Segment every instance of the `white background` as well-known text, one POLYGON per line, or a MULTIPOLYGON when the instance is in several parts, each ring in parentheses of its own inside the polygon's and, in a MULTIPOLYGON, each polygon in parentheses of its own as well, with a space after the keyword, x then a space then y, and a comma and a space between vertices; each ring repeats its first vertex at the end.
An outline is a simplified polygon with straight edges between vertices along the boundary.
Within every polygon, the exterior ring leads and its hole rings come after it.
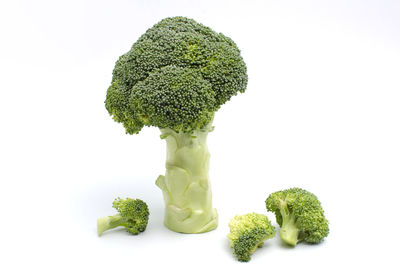
POLYGON ((1 264, 236 264, 226 237, 229 219, 236 215, 254 211, 267 214, 276 225, 273 214, 266 213, 264 201, 268 194, 277 190, 297 186, 313 191, 320 199, 330 222, 331 235, 320 245, 299 244, 295 249, 284 247, 277 236, 252 256, 251 264, 327 264, 398 263, 399 215, 398 179, 400 170, 400 1, 215 1, 150 1, 2 1, 0 5, 0 122, 0 142, 1 264), (232 99, 216 114, 214 131, 209 136, 214 206, 218 209, 220 220, 218 229, 207 234, 187 235, 172 232, 163 227, 163 204, 161 191, 154 184, 158 175, 164 172, 165 142, 160 140, 158 128, 146 128, 138 135, 126 135, 121 124, 114 123, 104 108, 104 99, 115 61, 150 27, 163 18, 178 15, 187 16, 231 37, 237 43, 248 66, 249 82, 247 92, 232 99), (116 196, 141 198, 148 203, 151 213, 148 229, 137 237, 120 230, 109 232, 99 239, 96 234, 96 218, 115 213, 110 204, 116 196))

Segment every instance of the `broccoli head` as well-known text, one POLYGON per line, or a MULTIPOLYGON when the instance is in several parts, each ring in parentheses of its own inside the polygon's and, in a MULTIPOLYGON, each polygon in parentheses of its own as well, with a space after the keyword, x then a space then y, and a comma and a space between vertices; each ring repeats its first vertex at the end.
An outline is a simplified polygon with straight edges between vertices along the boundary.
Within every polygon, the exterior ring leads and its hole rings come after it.
POLYGON ((294 247, 299 242, 304 241, 310 243, 319 243, 328 235, 329 231, 328 222, 324 215, 324 212, 318 199, 314 194, 303 189, 297 188, 291 188, 286 190, 274 192, 266 199, 266 206, 267 210, 275 213, 277 223, 280 225, 280 238, 286 243, 294 247))
POLYGON ((106 109, 116 122, 122 123, 127 134, 138 134, 144 126, 158 127, 161 131, 161 138, 167 141, 167 154, 166 173, 156 180, 156 184, 162 189, 166 207, 164 224, 171 230, 186 233, 199 233, 209 231, 217 227, 217 213, 211 202, 211 191, 208 174, 209 162, 209 154, 206 141, 208 133, 213 129, 211 124, 216 111, 233 96, 246 90, 248 78, 246 66, 236 45, 231 39, 191 19, 183 17, 170 17, 162 20, 146 31, 133 45, 129 51, 119 57, 114 67, 111 84, 108 88, 105 103, 106 109))
POLYGON ((107 230, 121 226, 125 227, 128 232, 134 235, 138 234, 146 229, 149 217, 149 210, 147 204, 143 201, 139 199, 134 199, 128 198, 124 199, 118 198, 113 201, 113 206, 119 213, 113 216, 108 216, 98 219, 97 223, 98 235, 101 236, 103 232, 107 231, 107 230))
POLYGON ((230 242, 230 246, 234 249, 234 254, 238 260, 246 262, 250 260, 250 255, 254 253, 257 248, 262 247, 264 241, 271 238, 275 236, 275 227, 271 225, 271 223, 265 215, 254 213, 250 213, 248 214, 235 216, 229 223, 230 230, 230 234, 228 234, 228 238, 230 242))
POLYGON ((191 19, 183 17, 173 17, 164 19, 149 29, 133 44, 132 48, 117 60, 113 73, 112 82, 107 92, 106 102, 106 108, 114 120, 123 124, 128 134, 138 133, 145 126, 155 126, 161 128, 170 128, 177 132, 190 132, 204 127, 211 122, 214 113, 223 104, 239 92, 244 92, 247 84, 246 66, 235 43, 229 38, 191 19))

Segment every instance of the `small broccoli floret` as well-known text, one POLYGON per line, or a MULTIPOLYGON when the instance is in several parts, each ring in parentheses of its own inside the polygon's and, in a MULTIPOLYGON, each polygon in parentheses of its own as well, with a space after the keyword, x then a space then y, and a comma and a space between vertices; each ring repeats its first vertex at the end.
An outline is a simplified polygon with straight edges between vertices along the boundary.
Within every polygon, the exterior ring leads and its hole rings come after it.
POLYGON ((237 259, 240 261, 246 262, 250 260, 250 255, 254 253, 257 248, 262 247, 264 241, 271 238, 275 236, 275 227, 271 225, 271 223, 265 215, 254 213, 250 213, 248 214, 235 216, 229 223, 230 230, 230 234, 228 234, 228 240, 229 238, 231 248, 235 251, 233 252, 237 259))
POLYGON ((116 227, 121 226, 125 227, 128 232, 134 235, 136 235, 141 232, 145 231, 148 221, 149 217, 149 212, 147 204, 143 201, 139 199, 134 199, 128 198, 124 199, 118 198, 113 201, 113 206, 119 213, 113 216, 108 216, 98 219, 97 224, 98 235, 101 236, 103 232, 116 227))
POLYGON ((275 213, 277 222, 280 226, 280 238, 286 243, 294 247, 299 242, 303 241, 310 243, 319 243, 328 235, 329 230, 328 222, 324 215, 324 212, 318 199, 314 194, 303 189, 296 188, 289 189, 272 193, 266 200, 266 204, 267 210, 275 213))

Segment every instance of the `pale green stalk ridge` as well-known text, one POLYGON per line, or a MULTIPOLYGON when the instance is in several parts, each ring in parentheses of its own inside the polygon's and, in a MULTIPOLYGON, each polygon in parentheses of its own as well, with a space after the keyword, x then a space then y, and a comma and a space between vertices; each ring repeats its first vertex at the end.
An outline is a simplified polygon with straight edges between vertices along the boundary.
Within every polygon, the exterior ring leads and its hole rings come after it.
POLYGON ((161 188, 166 206, 164 224, 171 230, 184 233, 201 233, 216 229, 218 222, 217 210, 212 207, 212 198, 211 189, 208 172, 210 155, 208 149, 206 140, 211 127, 207 126, 206 128, 197 130, 191 133, 177 133, 170 129, 161 129, 161 138, 165 139, 167 143, 167 148, 166 171, 165 175, 160 175, 156 182, 157 186, 161 188))
POLYGON ((296 221, 295 216, 288 213, 286 203, 283 203, 286 205, 281 208, 280 212, 282 216, 282 225, 280 231, 280 238, 289 245, 294 246, 299 242, 299 234, 300 230, 296 224, 296 221))

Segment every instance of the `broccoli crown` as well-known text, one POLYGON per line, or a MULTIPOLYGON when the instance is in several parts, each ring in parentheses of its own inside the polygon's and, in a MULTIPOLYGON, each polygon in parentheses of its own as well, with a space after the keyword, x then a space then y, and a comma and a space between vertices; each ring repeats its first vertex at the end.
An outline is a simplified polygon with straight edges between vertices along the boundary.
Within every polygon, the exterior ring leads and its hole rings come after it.
POLYGON ((136 235, 142 232, 146 229, 149 217, 149 210, 147 204, 143 201, 139 199, 134 199, 128 198, 124 199, 118 198, 113 201, 113 206, 119 213, 122 219, 120 225, 125 227, 129 233, 136 235))
POLYGON ((275 213, 277 223, 282 227, 281 232, 281 238, 285 241, 286 236, 282 236, 282 232, 289 234, 289 231, 298 231, 295 233, 298 239, 288 240, 288 243, 293 245, 303 240, 310 243, 318 243, 329 234, 329 228, 327 219, 325 218, 323 209, 319 200, 314 194, 303 189, 297 188, 291 188, 286 190, 274 192, 266 199, 266 206, 267 210, 275 213))
POLYGON ((239 261, 249 261, 251 256, 257 248, 262 246, 264 241, 275 236, 275 227, 271 225, 271 223, 265 215, 254 213, 250 213, 248 214, 235 216, 229 223, 230 230, 230 234, 228 234, 228 238, 230 242, 230 244, 234 251, 234 254, 239 261))
POLYGON ((106 102, 106 108, 115 121, 122 123, 129 134, 137 133, 145 126, 155 126, 161 128, 170 128, 178 132, 189 132, 202 128, 212 120, 214 112, 233 96, 240 92, 244 92, 247 84, 247 73, 246 66, 235 43, 229 38, 191 19, 183 17, 170 17, 162 20, 144 33, 133 45, 130 51, 121 56, 116 63, 114 70, 111 84, 107 91, 106 102))

